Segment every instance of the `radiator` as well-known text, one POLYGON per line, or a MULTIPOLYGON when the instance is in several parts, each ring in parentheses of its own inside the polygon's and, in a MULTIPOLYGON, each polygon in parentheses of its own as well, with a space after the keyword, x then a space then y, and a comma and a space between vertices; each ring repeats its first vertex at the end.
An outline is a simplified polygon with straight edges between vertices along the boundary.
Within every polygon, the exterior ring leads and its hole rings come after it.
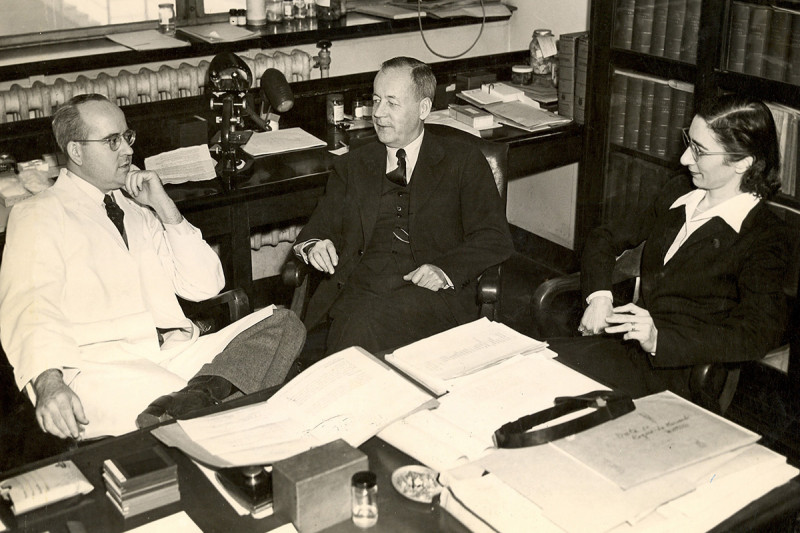
MULTIPOLYGON (((156 71, 143 66, 136 74, 123 70, 113 76, 101 72, 94 80, 82 74, 71 82, 58 77, 51 85, 36 80, 27 88, 15 83, 6 91, 0 91, 0 124, 50 116, 57 107, 78 94, 101 93, 121 106, 202 95, 205 89, 207 71, 210 61, 203 59, 196 66, 185 62, 176 67, 163 65, 156 71)), ((297 49, 288 54, 278 51, 271 55, 257 53, 253 58, 240 56, 248 65, 253 73, 254 87, 259 86, 261 76, 266 69, 275 68, 284 74, 289 82, 309 79, 312 66, 311 56, 305 52, 297 49)))

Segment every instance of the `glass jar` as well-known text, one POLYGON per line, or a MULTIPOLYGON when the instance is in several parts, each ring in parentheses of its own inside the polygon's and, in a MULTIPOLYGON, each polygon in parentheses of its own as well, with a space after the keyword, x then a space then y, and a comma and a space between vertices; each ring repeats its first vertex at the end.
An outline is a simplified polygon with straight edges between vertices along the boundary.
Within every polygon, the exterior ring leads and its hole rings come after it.
POLYGON ((159 6, 159 23, 158 28, 161 33, 168 35, 174 35, 176 30, 174 5, 171 3, 161 3, 159 6))
POLYGON ((556 39, 551 30, 547 29, 538 29, 533 32, 532 39, 530 45, 530 60, 534 75, 551 75, 553 65, 557 59, 556 39))
POLYGON ((237 9, 234 8, 229 10, 229 23, 232 25, 238 25, 238 22, 237 9))
POLYGON ((373 111, 373 97, 371 94, 367 94, 362 97, 363 105, 363 118, 371 118, 373 111))
POLYGON ((241 9, 237 10, 237 25, 241 26, 245 26, 247 23, 247 10, 245 9, 241 9))
POLYGON ((316 4, 317 18, 320 20, 338 20, 343 15, 342 10, 342 6, 346 0, 316 0, 316 4))
POLYGON ((532 82, 533 71, 533 67, 526 65, 517 65, 512 67, 512 83, 518 85, 530 85, 532 82))
POLYGON ((365 101, 360 97, 356 97, 353 101, 353 105, 352 114, 354 118, 364 118, 364 107, 365 101))
POLYGON ((283 9, 282 0, 266 0, 266 16, 268 22, 282 22, 283 18, 283 9))
POLYGON ((294 20, 293 7, 293 0, 283 0, 282 5, 283 3, 283 20, 294 20))
POLYGON ((248 26, 262 26, 266 24, 266 5, 265 0, 247 0, 246 5, 246 22, 248 26))
POLYGON ((326 116, 329 124, 336 124, 344 120, 344 99, 343 94, 339 93, 328 94, 326 98, 326 116))
POLYGON ((373 526, 377 523, 378 517, 377 494, 377 479, 376 474, 370 471, 362 471, 352 475, 351 482, 352 520, 357 527, 364 528, 368 528, 373 526))
POLYGON ((299 19, 305 19, 307 16, 307 8, 305 0, 293 0, 293 14, 294 18, 299 19))

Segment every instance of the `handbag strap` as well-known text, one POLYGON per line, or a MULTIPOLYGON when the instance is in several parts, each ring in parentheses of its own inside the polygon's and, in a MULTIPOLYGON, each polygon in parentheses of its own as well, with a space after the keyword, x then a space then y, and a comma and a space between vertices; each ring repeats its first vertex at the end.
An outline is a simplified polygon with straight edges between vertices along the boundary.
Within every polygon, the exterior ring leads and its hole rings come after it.
POLYGON ((633 411, 635 406, 630 396, 619 391, 600 390, 573 397, 559 397, 555 398, 553 407, 522 417, 515 421, 507 423, 495 431, 493 438, 496 446, 500 448, 518 448, 539 445, 580 432, 633 411), (593 412, 559 424, 534 431, 528 432, 531 428, 583 409, 591 407, 596 408, 593 412))

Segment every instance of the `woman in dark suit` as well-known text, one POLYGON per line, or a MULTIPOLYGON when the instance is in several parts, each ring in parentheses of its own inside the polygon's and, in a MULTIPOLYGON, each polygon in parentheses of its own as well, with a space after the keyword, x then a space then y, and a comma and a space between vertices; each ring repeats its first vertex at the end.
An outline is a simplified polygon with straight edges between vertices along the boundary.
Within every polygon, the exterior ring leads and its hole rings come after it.
POLYGON ((597 228, 590 234, 582 258, 582 292, 588 304, 578 328, 584 337, 551 340, 551 345, 562 361, 603 382, 639 396, 667 389, 688 398, 691 366, 711 362, 731 362, 758 359, 778 343, 785 327, 785 299, 782 289, 789 251, 786 228, 764 202, 779 189, 779 151, 775 125, 769 109, 761 102, 733 95, 707 101, 684 132, 686 148, 680 160, 691 176, 681 176, 668 183, 650 208, 621 223, 597 228), (615 257, 645 241, 641 264, 641 298, 637 304, 614 305, 610 290, 615 257))

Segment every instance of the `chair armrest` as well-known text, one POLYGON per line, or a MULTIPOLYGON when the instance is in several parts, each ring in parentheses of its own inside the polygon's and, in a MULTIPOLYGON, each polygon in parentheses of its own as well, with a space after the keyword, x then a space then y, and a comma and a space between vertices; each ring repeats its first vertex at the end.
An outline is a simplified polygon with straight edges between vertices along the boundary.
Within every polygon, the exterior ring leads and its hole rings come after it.
POLYGON ((311 295, 310 282, 311 273, 317 272, 292 254, 283 265, 281 269, 281 279, 284 285, 293 288, 293 294, 290 308, 302 321, 305 317, 308 303, 311 295))
POLYGON ((691 398, 693 402, 711 411, 721 415, 725 413, 731 402, 736 391, 740 374, 740 365, 736 364, 709 363, 692 366, 689 383, 691 398))
POLYGON ((500 282, 502 271, 502 265, 495 265, 486 269, 481 275, 478 280, 477 296, 479 305, 479 318, 484 317, 494 321, 498 320, 499 312, 498 305, 500 298, 500 282))
POLYGON ((220 293, 216 296, 200 302, 192 302, 181 300, 181 305, 187 317, 197 324, 202 334, 215 332, 249 314, 251 310, 248 296, 241 287, 220 293))

